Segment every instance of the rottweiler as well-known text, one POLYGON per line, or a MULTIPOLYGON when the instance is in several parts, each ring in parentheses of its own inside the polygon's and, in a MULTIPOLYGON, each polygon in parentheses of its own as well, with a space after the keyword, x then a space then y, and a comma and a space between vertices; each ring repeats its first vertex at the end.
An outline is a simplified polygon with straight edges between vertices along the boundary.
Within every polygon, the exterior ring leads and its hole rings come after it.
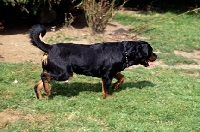
POLYGON ((38 24, 31 27, 30 37, 32 45, 36 46, 43 51, 48 55, 46 59, 48 61, 43 61, 42 65, 43 69, 41 76, 41 79, 34 87, 37 98, 40 99, 42 98, 41 90, 44 86, 45 93, 46 91, 47 96, 51 96, 51 92, 49 84, 50 80, 65 81, 69 79, 69 77, 73 76, 73 73, 86 75, 87 76, 98 77, 102 79, 102 94, 103 98, 111 96, 109 88, 111 84, 113 78, 117 78, 117 82, 113 85, 112 89, 115 91, 124 80, 124 76, 120 72, 129 66, 136 65, 140 64, 146 67, 149 66, 149 62, 152 62, 156 60, 157 56, 153 51, 153 48, 147 42, 143 41, 133 41, 111 42, 105 42, 88 45, 81 44, 65 43, 47 44, 41 41, 40 36, 41 34, 42 38, 46 33, 46 28, 42 25, 38 24))

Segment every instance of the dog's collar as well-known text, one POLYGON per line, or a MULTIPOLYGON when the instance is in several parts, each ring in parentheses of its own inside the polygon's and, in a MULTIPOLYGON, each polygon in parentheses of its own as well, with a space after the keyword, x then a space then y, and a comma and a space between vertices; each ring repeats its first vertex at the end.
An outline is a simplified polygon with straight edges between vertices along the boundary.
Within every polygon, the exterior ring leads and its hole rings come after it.
POLYGON ((126 64, 127 68, 129 65, 128 61, 128 57, 126 56, 128 56, 126 51, 125 53, 126 64))

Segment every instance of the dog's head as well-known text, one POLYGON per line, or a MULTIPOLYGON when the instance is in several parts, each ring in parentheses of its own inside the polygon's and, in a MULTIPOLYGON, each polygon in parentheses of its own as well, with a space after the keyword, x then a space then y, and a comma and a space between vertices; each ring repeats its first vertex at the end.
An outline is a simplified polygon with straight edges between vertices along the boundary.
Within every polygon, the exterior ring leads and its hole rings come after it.
POLYGON ((142 43, 141 45, 142 49, 141 47, 141 52, 140 52, 142 56, 142 59, 140 59, 139 64, 140 64, 146 67, 149 66, 149 62, 152 62, 156 60, 157 59, 157 55, 154 53, 153 52, 153 48, 147 43, 142 43))
POLYGON ((130 65, 135 65, 140 64, 146 67, 149 66, 149 62, 152 62, 156 60, 157 58, 157 56, 154 52, 153 54, 153 49, 147 42, 141 41, 135 41, 137 42, 133 42, 132 45, 129 49, 127 53, 129 59, 127 59, 131 62, 128 62, 132 64, 130 65))

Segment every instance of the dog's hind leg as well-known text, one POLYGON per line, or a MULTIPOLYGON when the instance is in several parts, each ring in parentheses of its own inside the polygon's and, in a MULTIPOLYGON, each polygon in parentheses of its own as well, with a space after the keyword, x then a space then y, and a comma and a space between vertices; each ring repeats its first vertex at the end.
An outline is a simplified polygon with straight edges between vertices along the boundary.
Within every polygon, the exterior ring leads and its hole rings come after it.
POLYGON ((106 97, 110 97, 113 95, 109 94, 109 88, 112 81, 112 79, 106 79, 102 78, 102 95, 105 100, 106 97))
POLYGON ((51 90, 49 85, 50 79, 50 74, 48 72, 44 71, 41 75, 41 78, 43 83, 44 89, 48 97, 51 95, 51 90))
POLYGON ((39 82, 38 81, 34 87, 34 90, 38 99, 41 99, 42 97, 41 91, 43 87, 43 83, 41 79, 39 82))
POLYGON ((47 59, 48 55, 49 54, 45 53, 44 52, 43 57, 41 60, 44 65, 47 65, 47 59))
POLYGON ((117 82, 113 85, 112 89, 115 90, 124 82, 124 75, 123 75, 119 72, 118 72, 115 77, 117 80, 117 82))

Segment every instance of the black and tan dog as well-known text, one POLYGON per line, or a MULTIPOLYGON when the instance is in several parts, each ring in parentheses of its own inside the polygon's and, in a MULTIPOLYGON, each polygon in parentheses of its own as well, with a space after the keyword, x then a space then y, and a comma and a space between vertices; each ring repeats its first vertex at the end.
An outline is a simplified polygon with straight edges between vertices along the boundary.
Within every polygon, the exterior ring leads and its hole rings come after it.
POLYGON ((124 76, 119 72, 132 65, 136 65, 140 64, 144 66, 149 66, 149 61, 151 62, 155 61, 157 57, 152 48, 147 42, 141 41, 131 41, 115 42, 111 42, 99 43, 91 45, 87 45, 67 43, 59 43, 51 45, 43 43, 39 37, 41 33, 42 38, 46 34, 46 30, 44 26, 40 25, 36 25, 32 27, 30 36, 32 45, 36 46, 43 51, 48 54, 47 58, 47 62, 43 63, 43 72, 41 75, 41 79, 35 86, 35 91, 38 99, 42 98, 41 91, 43 87, 48 96, 51 95, 49 83, 51 79, 59 81, 63 81, 68 80, 69 77, 73 76, 73 73, 81 74, 89 76, 98 77, 102 79, 102 92, 103 98, 110 96, 109 89, 113 78, 117 78, 117 82, 112 86, 115 91, 124 80, 124 76))

